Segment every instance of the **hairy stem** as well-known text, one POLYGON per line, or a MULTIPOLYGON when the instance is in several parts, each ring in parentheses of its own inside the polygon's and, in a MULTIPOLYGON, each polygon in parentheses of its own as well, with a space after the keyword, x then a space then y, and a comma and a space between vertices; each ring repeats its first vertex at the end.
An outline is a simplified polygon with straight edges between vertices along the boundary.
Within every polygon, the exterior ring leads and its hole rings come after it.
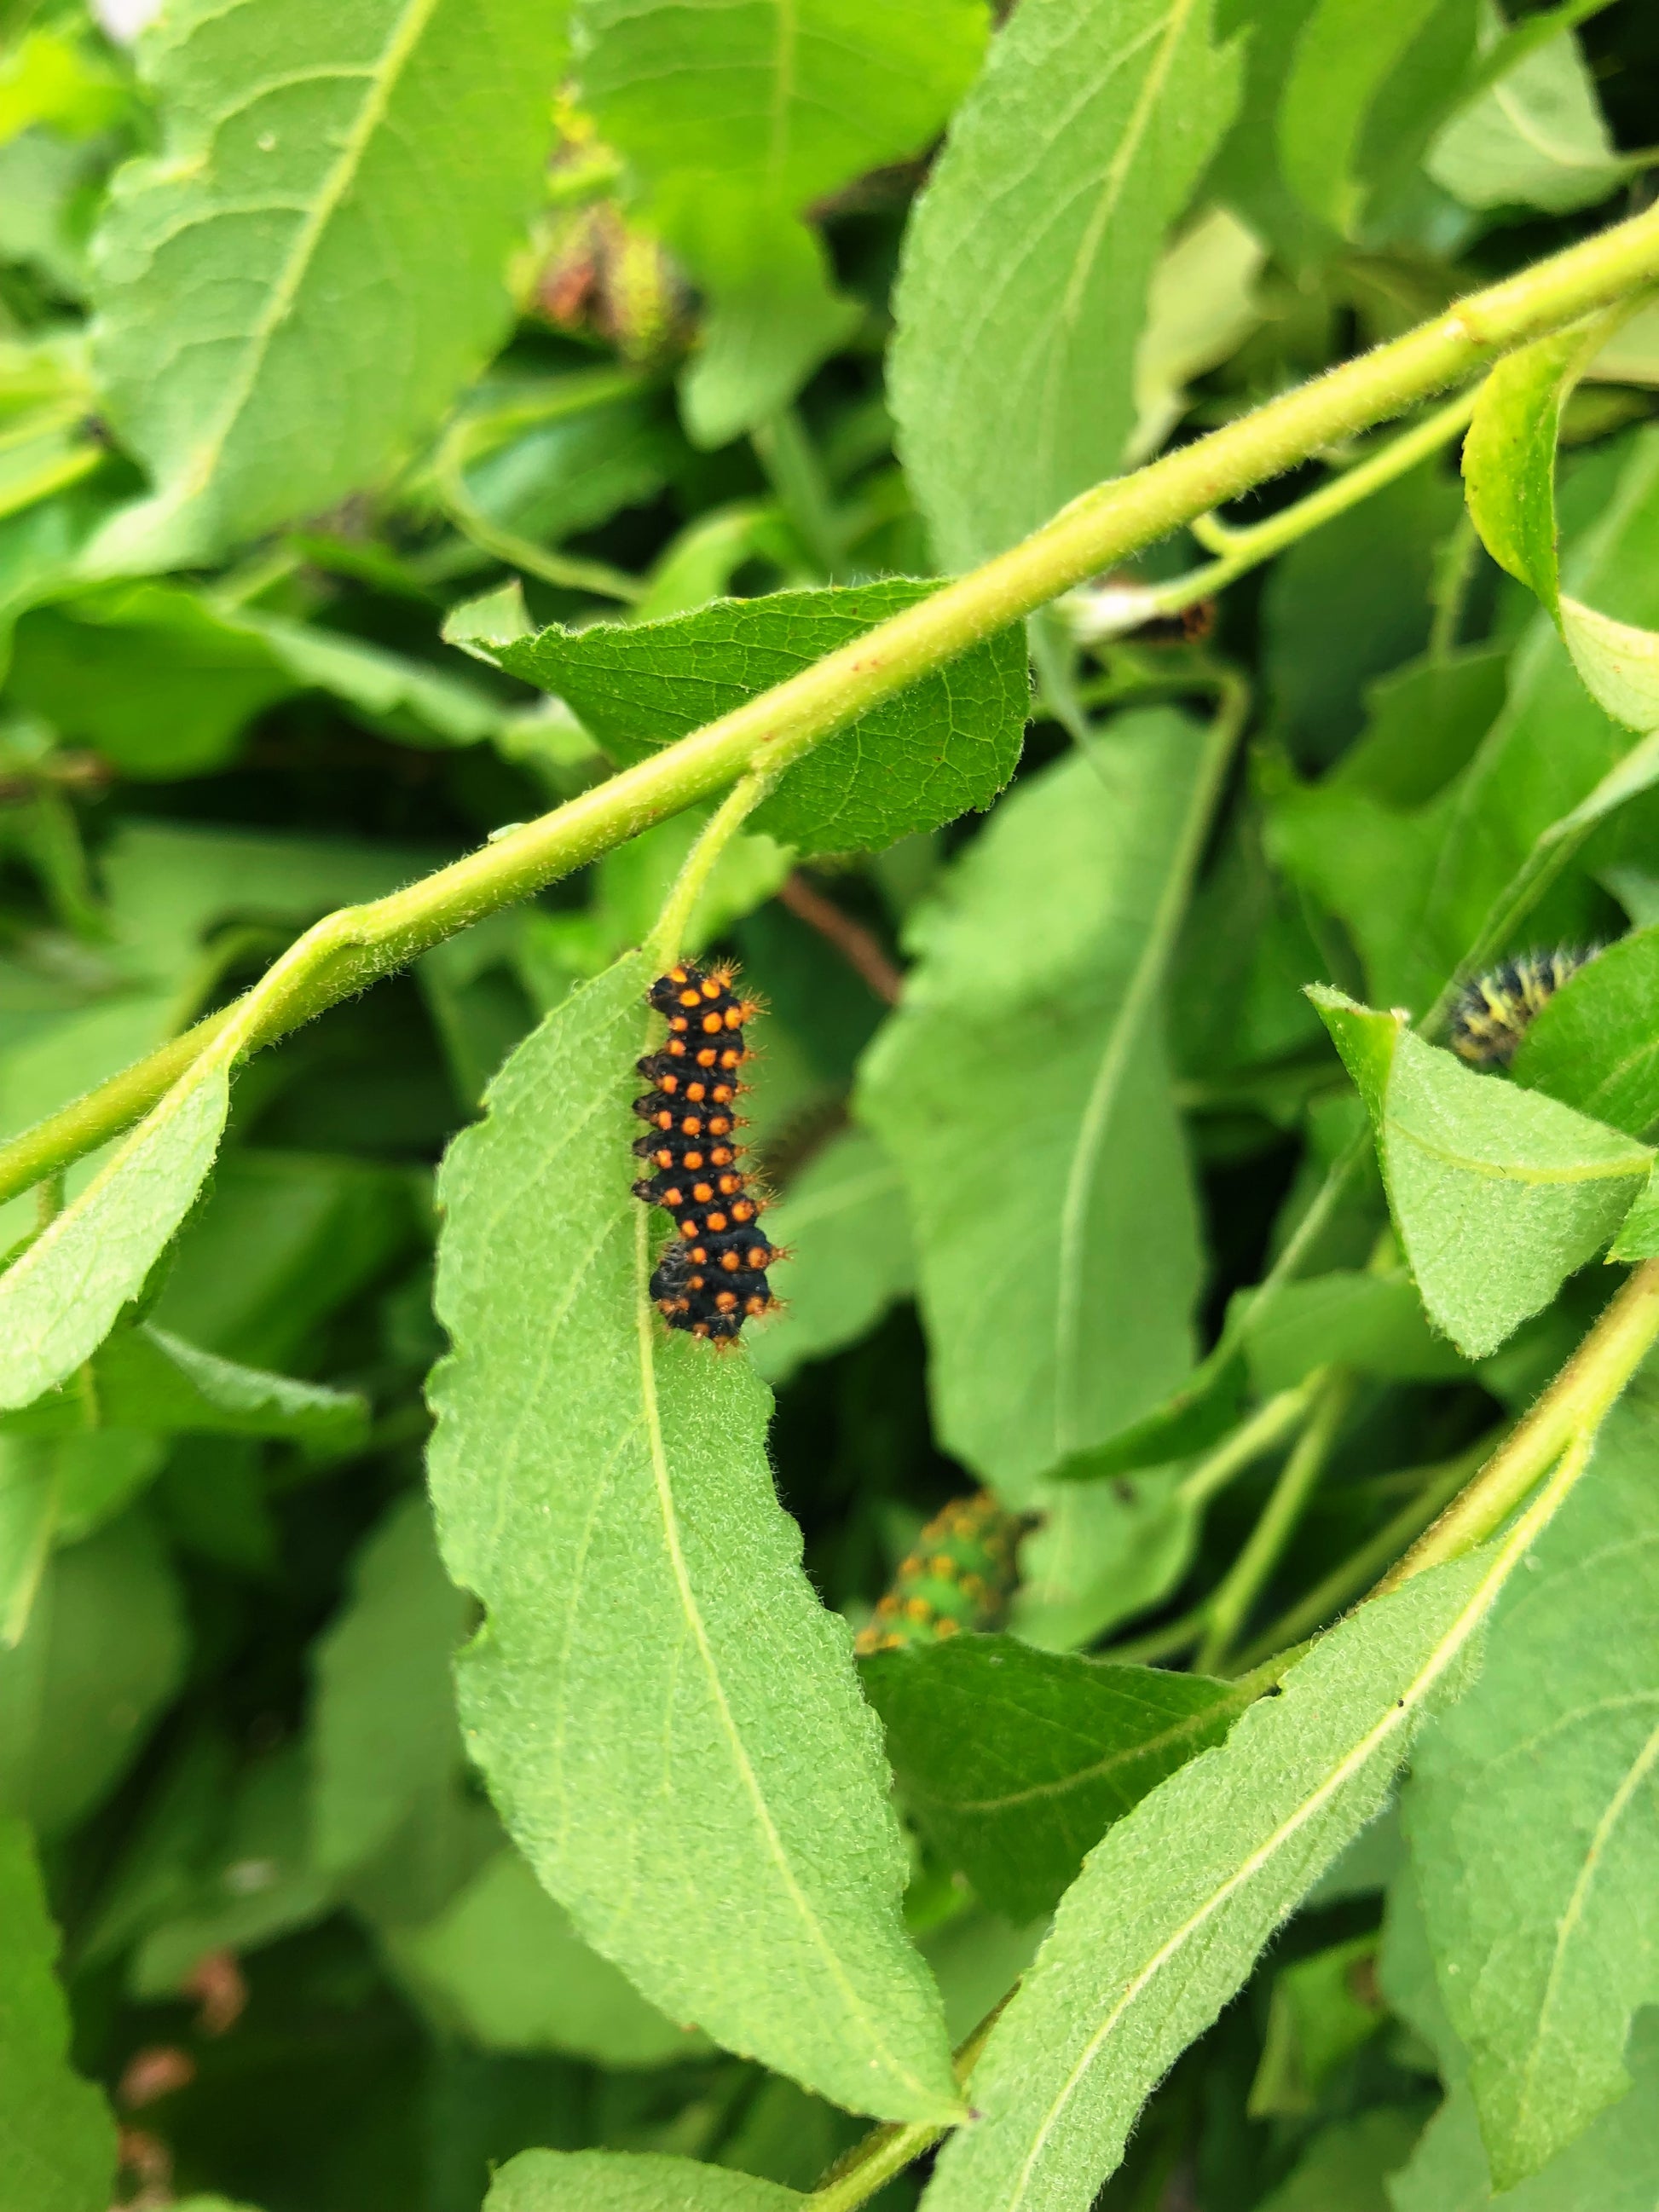
POLYGON ((775 778, 768 774, 756 773, 743 776, 714 813, 689 853, 648 940, 648 947, 661 966, 666 966, 680 955, 697 903, 718 861, 750 814, 768 793, 775 778))
POLYGON ((1649 1261, 1636 1268, 1572 1357, 1524 1419, 1512 1430, 1465 1489, 1377 1585, 1376 1595, 1394 1589, 1419 1572, 1468 1553, 1498 1528, 1575 1439, 1593 1435, 1650 1349, 1659 1340, 1659 1261, 1649 1261))
MULTIPOLYGON (((784 683, 556 810, 403 890, 319 925, 279 992, 264 998, 244 1042, 251 1049, 268 1043, 471 923, 526 896, 685 805, 717 793, 751 767, 781 771, 868 709, 1095 574, 1335 442, 1406 410, 1432 392, 1464 381, 1497 356, 1659 277, 1659 206, 1459 302, 1410 333, 1343 365, 1134 473, 1086 492, 1024 542, 841 647, 784 683)), ((9 1196, 104 1141, 153 1105, 224 1026, 222 1014, 0 1149, 0 1200, 9 1196)))
MULTIPOLYGON (((949 2130, 945 2124, 887 2124, 873 2130, 842 2157, 805 2202, 817 2212, 852 2212, 903 2168, 943 2138, 949 2130)), ((954 2053, 954 2068, 958 2086, 965 2088, 988 2037, 1013 1993, 1010 1990, 983 2018, 954 2053)))
POLYGON ((1259 523, 1242 529, 1226 526, 1209 515, 1194 518, 1192 528, 1202 544, 1219 556, 1214 562, 1156 586, 1106 588, 1092 601, 1083 592, 1069 604, 1073 631, 1082 641, 1091 642, 1133 629, 1144 622, 1176 614, 1211 596, 1253 568, 1391 483, 1462 433, 1473 416, 1479 392, 1477 385, 1293 505, 1259 523))

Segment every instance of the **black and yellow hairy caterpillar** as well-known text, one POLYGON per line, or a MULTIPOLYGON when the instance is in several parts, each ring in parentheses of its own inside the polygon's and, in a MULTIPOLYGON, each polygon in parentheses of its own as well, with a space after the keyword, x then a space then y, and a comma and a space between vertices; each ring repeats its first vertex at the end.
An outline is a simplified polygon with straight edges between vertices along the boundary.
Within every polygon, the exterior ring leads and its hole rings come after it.
POLYGON ((1451 1010, 1449 1040, 1453 1052, 1474 1066, 1507 1066, 1531 1022, 1569 978, 1595 957, 1600 946, 1565 947, 1521 956, 1471 981, 1462 990, 1451 1010))
POLYGON ((860 1655, 936 1642, 964 1631, 988 1631, 1001 1625, 1018 1581, 1018 1540, 1034 1524, 1033 1516, 1007 1512, 989 1492, 982 1492, 951 1502, 921 1530, 913 1552, 901 1563, 891 1588, 879 1601, 871 1620, 859 1632, 854 1647, 860 1655))
POLYGON ((753 1188, 736 1137, 739 1069, 751 1055, 744 1043, 744 1027, 759 1009, 756 1001, 736 996, 732 971, 680 963, 652 983, 646 995, 651 1006, 665 1017, 669 1034, 663 1047, 636 1062, 652 1087, 634 1102, 634 1111, 651 1126, 633 1149, 654 1171, 633 1185, 635 1196, 671 1213, 678 1232, 651 1276, 650 1294, 670 1327, 720 1344, 735 1340, 745 1321, 775 1309, 765 1270, 781 1255, 757 1225, 765 1201, 753 1188))

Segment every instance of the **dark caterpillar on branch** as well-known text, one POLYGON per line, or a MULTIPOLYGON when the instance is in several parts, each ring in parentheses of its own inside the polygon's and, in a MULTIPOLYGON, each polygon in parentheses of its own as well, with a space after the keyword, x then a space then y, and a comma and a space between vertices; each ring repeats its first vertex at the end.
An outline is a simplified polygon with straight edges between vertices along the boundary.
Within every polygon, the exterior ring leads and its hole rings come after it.
POLYGON ((1599 945, 1581 949, 1565 947, 1518 957, 1471 981, 1462 990, 1452 1008, 1449 1041, 1455 1054, 1474 1066, 1508 1066, 1531 1022, 1569 978, 1596 956, 1599 945))
POLYGON ((738 1071, 750 1057, 742 1033, 758 1006, 733 994, 732 971, 680 963, 649 986, 647 1000, 668 1022, 665 1047, 635 1063, 653 1087, 634 1102, 634 1111, 651 1126, 633 1148, 655 1171, 633 1184, 635 1195, 670 1212, 678 1232, 650 1278, 650 1294, 670 1328, 721 1344, 736 1339, 744 1322, 776 1309, 765 1270, 781 1255, 757 1225, 765 1201, 752 1189, 737 1139, 738 1071))

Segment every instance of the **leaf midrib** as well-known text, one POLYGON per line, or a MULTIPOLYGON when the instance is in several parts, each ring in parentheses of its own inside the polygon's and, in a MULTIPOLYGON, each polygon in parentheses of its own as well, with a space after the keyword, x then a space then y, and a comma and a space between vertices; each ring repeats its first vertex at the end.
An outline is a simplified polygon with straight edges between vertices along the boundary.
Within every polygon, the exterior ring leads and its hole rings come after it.
POLYGON ((373 67, 362 73, 368 90, 312 210, 298 229, 282 272, 250 334, 241 368, 230 382, 218 419, 182 474, 173 496, 177 504, 199 496, 207 489, 237 422, 248 402, 277 331, 289 317, 325 231, 360 168, 368 143, 384 118, 398 80, 441 0, 408 0, 373 67))
POLYGON ((1212 1705, 1188 1714, 1158 1735, 1107 1754, 1100 1759, 1066 1776, 990 1798, 937 1797, 909 1781, 905 1791, 911 1799, 954 1814, 993 1814, 1046 1798, 1060 1796, 1111 1774, 1115 1770, 1152 1755, 1199 1733, 1231 1709, 1242 1711, 1252 1701, 1251 1694, 1241 1692, 1231 1699, 1218 1699, 1212 1705))
POLYGON ((1384 1117, 1389 1134, 1450 1169, 1482 1180, 1547 1188, 1601 1181, 1644 1179, 1650 1172, 1654 1155, 1644 1148, 1641 1156, 1611 1162, 1582 1163, 1563 1168, 1529 1168, 1483 1160, 1434 1143, 1390 1115, 1384 1117))
POLYGON ((764 1846, 811 1942, 842 1993, 849 2014, 862 2022, 872 2048, 880 2052, 891 2075, 908 2083, 922 2100, 929 2097, 927 2087, 908 2067, 896 2060, 880 2021, 865 2004, 799 1881, 729 1704, 680 1543, 672 1474, 662 1431, 655 1370, 655 1310, 647 1289, 650 1270, 650 1213, 641 1207, 635 1229, 635 1297, 641 1396, 653 1480, 668 1559, 678 1599, 736 1772, 752 1808, 764 1846))
POLYGON ((1512 1533, 1402 1694, 1292 1812, 1172 1933, 1133 1978, 1091 2039, 1054 2098, 1021 2166, 1005 2212, 1016 2212, 1027 2197, 1033 2173, 1048 2139, 1109 2035, 1161 1970, 1301 1829, 1304 1828, 1388 1741, 1390 1736, 1407 1726, 1486 1614, 1522 1549, 1512 1533))
MULTIPOLYGON (((1590 1838, 1558 1928, 1550 1965, 1516 2098, 1516 2134, 1523 2136, 1547 2037, 1547 2023, 1558 2000, 1566 1959, 1613 1834, 1639 1788, 1659 1761, 1659 1723, 1656 1725, 1607 1802, 1590 1838)), ((1649 1701, 1659 1697, 1659 1691, 1645 1693, 1649 1701)))

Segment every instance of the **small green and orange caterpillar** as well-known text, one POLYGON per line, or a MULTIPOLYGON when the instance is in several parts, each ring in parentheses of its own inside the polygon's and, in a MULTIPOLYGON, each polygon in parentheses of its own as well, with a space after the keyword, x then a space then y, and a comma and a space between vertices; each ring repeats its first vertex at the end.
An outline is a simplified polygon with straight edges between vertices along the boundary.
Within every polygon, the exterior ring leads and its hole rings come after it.
POLYGON ((901 1563, 893 1583, 854 1641, 860 1656, 931 1644, 965 1632, 983 1632, 1000 1626, 1018 1578, 1017 1553, 1019 1539, 1034 1525, 1035 1516, 1006 1511, 989 1492, 982 1492, 951 1502, 919 1533, 914 1551, 901 1563))
POLYGON ((781 1255, 757 1225, 765 1201, 755 1190, 736 1139, 739 1068, 752 1055, 744 1044, 744 1028, 759 1009, 756 1001, 736 996, 732 971, 681 962, 650 985, 647 1000, 667 1019, 668 1035, 663 1048, 635 1063, 652 1087, 634 1102, 634 1111, 651 1126, 633 1149, 654 1171, 634 1184, 635 1195, 670 1212, 678 1232, 651 1276, 650 1294, 669 1327, 719 1344, 735 1340, 745 1321, 776 1310, 765 1270, 781 1255))

